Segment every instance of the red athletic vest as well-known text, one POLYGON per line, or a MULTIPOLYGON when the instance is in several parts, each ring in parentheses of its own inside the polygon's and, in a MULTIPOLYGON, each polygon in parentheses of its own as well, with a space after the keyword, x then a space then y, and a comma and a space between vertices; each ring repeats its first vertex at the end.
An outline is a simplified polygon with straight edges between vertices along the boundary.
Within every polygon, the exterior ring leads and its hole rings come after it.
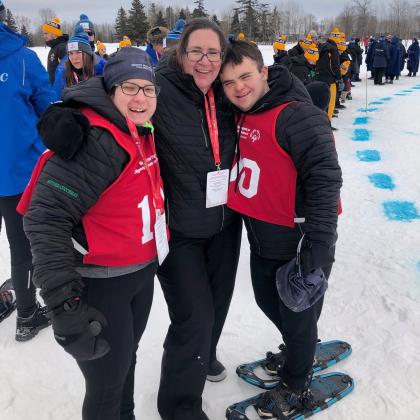
POLYGON ((269 223, 291 227, 294 227, 295 209, 295 199, 297 171, 290 156, 280 147, 276 139, 276 123, 279 113, 289 104, 287 103, 257 115, 246 115, 240 131, 240 150, 239 173, 237 175, 237 156, 231 172, 228 196, 228 207, 238 212, 269 223))
MULTIPOLYGON (((120 175, 101 195, 99 199, 82 218, 84 228, 88 244, 88 252, 83 258, 84 264, 93 264, 105 266, 124 266, 148 262, 156 257, 157 253, 154 235, 154 227, 156 219, 156 209, 154 203, 151 182, 139 151, 132 138, 114 125, 87 107, 83 112, 93 126, 103 127, 109 131, 118 143, 130 155, 130 160, 120 175)), ((141 137, 141 145, 155 185, 158 191, 163 191, 158 162, 155 150, 153 136, 141 137)), ((34 170, 31 180, 24 193, 18 207, 18 211, 23 214, 27 211, 35 185, 45 163, 54 153, 48 151, 41 156, 34 170)))

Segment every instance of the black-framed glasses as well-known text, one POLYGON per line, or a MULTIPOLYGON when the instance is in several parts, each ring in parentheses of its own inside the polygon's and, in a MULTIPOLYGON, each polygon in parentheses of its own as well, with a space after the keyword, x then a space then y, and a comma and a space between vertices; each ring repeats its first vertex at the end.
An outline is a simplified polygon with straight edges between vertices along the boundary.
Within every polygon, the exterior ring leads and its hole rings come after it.
POLYGON ((128 82, 124 82, 116 86, 120 86, 122 91, 125 95, 132 96, 136 96, 141 89, 146 97, 155 98, 159 95, 160 89, 160 87, 152 84, 143 86, 138 85, 134 83, 128 82))
POLYGON ((193 62, 197 62, 201 61, 205 55, 209 61, 212 62, 219 62, 222 60, 223 56, 223 52, 219 51, 209 51, 205 53, 200 50, 193 49, 191 50, 186 50, 187 59, 193 62))
POLYGON ((88 36, 92 36, 95 34, 91 31, 87 31, 86 33, 88 36))

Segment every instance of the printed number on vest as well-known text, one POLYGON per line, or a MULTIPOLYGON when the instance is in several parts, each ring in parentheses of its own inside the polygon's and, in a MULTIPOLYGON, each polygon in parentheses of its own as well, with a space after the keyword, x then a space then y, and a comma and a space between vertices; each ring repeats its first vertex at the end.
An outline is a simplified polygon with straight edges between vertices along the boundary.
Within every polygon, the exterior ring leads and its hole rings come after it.
MULTIPOLYGON (((142 232, 142 245, 154 239, 154 235, 151 229, 151 212, 149 202, 149 195, 145 195, 141 202, 138 204, 138 208, 141 209, 142 225, 143 223, 142 232)), ((164 193, 162 187, 160 190, 162 197, 164 201, 164 193)))
MULTIPOLYGON (((238 183, 238 187, 241 194, 247 198, 252 198, 257 194, 260 175, 260 169, 258 165, 255 161, 246 158, 242 158, 239 162, 239 170, 240 178, 238 183), (249 178, 248 187, 245 187, 245 179, 248 178, 247 173, 249 173, 249 178)), ((237 175, 237 162, 231 170, 230 182, 236 181, 237 175)))

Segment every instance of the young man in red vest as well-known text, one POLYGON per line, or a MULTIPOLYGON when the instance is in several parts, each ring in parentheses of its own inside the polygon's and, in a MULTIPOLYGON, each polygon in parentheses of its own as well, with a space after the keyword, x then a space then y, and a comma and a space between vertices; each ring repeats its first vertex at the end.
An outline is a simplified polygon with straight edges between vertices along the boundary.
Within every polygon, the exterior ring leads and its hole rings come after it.
POLYGON ((268 70, 258 49, 247 42, 240 41, 232 44, 226 54, 221 74, 225 94, 237 109, 238 147, 229 185, 228 206, 242 214, 247 228, 251 251, 251 275, 256 303, 281 332, 286 348, 274 363, 273 368, 281 377, 280 386, 264 394, 258 405, 259 416, 283 418, 285 413, 298 406, 310 406, 314 403, 309 388, 317 338, 317 322, 321 312, 326 284, 334 259, 334 248, 336 240, 337 212, 342 179, 331 129, 326 113, 314 106, 303 84, 283 66, 273 66, 268 70), (292 310, 276 287, 276 271, 296 256, 298 244, 303 237, 301 254, 303 274, 307 276, 322 269, 325 275, 323 288, 319 290, 318 296, 308 296, 310 304, 292 310))

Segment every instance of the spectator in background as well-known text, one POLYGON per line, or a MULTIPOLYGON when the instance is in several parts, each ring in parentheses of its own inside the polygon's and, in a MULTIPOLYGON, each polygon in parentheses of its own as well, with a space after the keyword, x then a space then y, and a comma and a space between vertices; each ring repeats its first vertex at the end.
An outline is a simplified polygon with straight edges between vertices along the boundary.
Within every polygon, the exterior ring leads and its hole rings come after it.
POLYGON ((398 36, 387 35, 387 41, 389 48, 389 53, 390 59, 387 66, 385 76, 386 76, 385 83, 392 84, 394 79, 400 74, 401 54, 398 36))
POLYGON ((169 32, 168 33, 166 39, 166 47, 169 48, 176 45, 178 42, 184 29, 184 27, 186 23, 184 19, 178 19, 173 30, 169 32))
POLYGON ((289 60, 286 58, 288 58, 288 54, 286 50, 286 39, 287 39, 286 35, 281 35, 278 39, 278 40, 273 43, 274 57, 273 55, 274 63, 277 64, 281 64, 288 65, 289 60))
POLYGON ((410 46, 407 51, 407 58, 408 56, 407 65, 407 69, 409 72, 407 76, 410 77, 415 77, 419 67, 419 43, 417 39, 418 38, 413 38, 412 44, 410 46))
POLYGON ((82 32, 71 37, 67 43, 68 59, 60 63, 57 69, 53 88, 56 95, 56 100, 60 99, 63 89, 77 84, 94 76, 102 76, 106 61, 101 58, 94 61, 94 54, 90 46, 88 35, 82 32), (99 60, 97 64, 94 63, 99 60))
POLYGON ((163 54, 165 46, 164 45, 167 36, 169 31, 166 27, 157 26, 150 29, 147 33, 147 43, 146 52, 149 56, 151 60, 153 67, 156 67, 160 58, 163 54))
POLYGON ((94 25, 89 19, 87 15, 83 14, 80 15, 80 19, 76 24, 74 30, 74 34, 76 34, 82 32, 86 33, 88 35, 89 43, 93 52, 95 49, 95 30, 94 25))
MULTIPOLYGON (((29 341, 42 329, 48 326, 50 322, 45 315, 45 309, 41 307, 36 298, 36 291, 32 281, 32 257, 29 243, 23 231, 22 217, 17 213, 16 208, 23 191, 31 176, 32 171, 39 157, 45 149, 36 127, 38 120, 53 99, 53 93, 51 89, 48 74, 35 53, 26 47, 27 38, 12 31, 2 22, 5 18, 5 7, 0 0, 0 94, 2 105, 0 119, 2 130, 1 140, 2 152, 0 156, 0 222, 3 218, 10 248, 11 268, 11 277, 17 301, 16 341, 29 341)), ((0 320, 9 315, 14 304, 14 299, 7 290, 2 290, 0 298, 0 320)))
POLYGON ((376 44, 374 48, 373 55, 374 81, 374 85, 383 85, 383 77, 385 74, 386 69, 390 60, 389 48, 384 35, 382 33, 379 40, 376 44))
POLYGON ((106 47, 104 43, 103 43, 98 40, 96 43, 96 50, 95 54, 99 57, 97 58, 101 58, 107 61, 109 58, 109 57, 106 51, 106 47))
POLYGON ((44 40, 47 46, 51 48, 48 54, 47 65, 47 70, 49 74, 50 83, 53 85, 55 80, 55 75, 56 69, 62 59, 66 56, 67 52, 66 45, 68 41, 69 37, 67 34, 63 34, 61 27, 61 22, 59 18, 55 17, 42 25, 42 31, 44 40))

